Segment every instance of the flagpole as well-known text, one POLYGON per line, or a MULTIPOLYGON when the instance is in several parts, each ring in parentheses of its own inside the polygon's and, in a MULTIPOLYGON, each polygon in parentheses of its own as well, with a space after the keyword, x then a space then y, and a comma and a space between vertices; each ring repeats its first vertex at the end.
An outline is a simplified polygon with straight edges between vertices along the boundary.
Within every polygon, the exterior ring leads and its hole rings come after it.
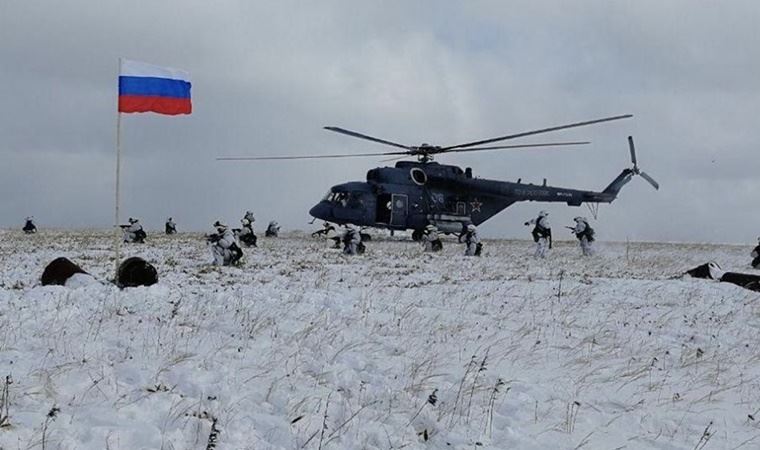
MULTIPOLYGON (((118 272, 120 256, 120 246, 122 238, 119 233, 120 229, 120 169, 121 147, 121 113, 118 106, 118 91, 117 93, 116 148, 116 166, 115 191, 114 240, 115 255, 114 268, 114 282, 118 284, 118 272)), ((120 76, 122 69, 122 58, 119 58, 119 67, 118 76, 120 76)))

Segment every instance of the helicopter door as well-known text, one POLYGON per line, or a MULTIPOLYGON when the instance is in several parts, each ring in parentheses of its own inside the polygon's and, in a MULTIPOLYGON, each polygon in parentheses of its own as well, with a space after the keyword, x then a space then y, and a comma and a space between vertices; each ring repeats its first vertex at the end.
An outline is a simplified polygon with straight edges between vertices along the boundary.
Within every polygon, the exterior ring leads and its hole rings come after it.
POLYGON ((391 224, 392 201, 391 194, 381 194, 377 196, 376 207, 376 222, 386 224, 391 224))
POLYGON ((408 196, 403 194, 392 194, 391 225, 405 226, 407 221, 408 207, 408 196))

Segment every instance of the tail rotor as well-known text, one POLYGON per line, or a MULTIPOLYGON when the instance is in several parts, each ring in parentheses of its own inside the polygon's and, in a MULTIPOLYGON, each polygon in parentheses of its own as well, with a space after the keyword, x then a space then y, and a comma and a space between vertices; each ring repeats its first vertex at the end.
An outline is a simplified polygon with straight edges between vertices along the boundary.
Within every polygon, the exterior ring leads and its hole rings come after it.
POLYGON ((659 183, 646 173, 640 170, 638 166, 633 138, 632 136, 628 136, 629 148, 631 156, 631 161, 633 165, 632 172, 637 175, 639 175, 657 190, 659 190, 659 183))

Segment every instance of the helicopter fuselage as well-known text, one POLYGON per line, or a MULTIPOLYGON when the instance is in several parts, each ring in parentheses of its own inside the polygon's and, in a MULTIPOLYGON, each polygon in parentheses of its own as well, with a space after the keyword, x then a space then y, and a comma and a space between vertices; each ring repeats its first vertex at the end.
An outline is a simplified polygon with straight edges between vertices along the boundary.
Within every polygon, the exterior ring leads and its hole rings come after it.
POLYGON ((629 181, 632 175, 631 169, 625 169, 604 191, 598 192, 531 184, 474 178, 470 168, 463 170, 457 166, 439 164, 435 162, 416 162, 402 161, 391 167, 376 168, 368 171, 365 182, 350 182, 333 186, 323 200, 309 211, 313 217, 330 222, 396 230, 421 230, 428 224, 435 224, 440 231, 447 233, 459 233, 469 224, 479 225, 514 203, 521 201, 559 202, 574 206, 578 206, 585 202, 606 203, 613 201, 621 187, 629 181))
POLYGON ((463 170, 458 166, 438 164, 432 160, 435 156, 450 153, 476 152, 509 149, 585 145, 591 142, 557 142, 504 145, 500 142, 524 137, 630 118, 630 113, 516 133, 454 145, 444 146, 425 144, 414 146, 406 145, 331 125, 324 128, 330 131, 395 148, 390 152, 355 154, 336 154, 217 158, 221 160, 268 160, 329 159, 369 156, 417 157, 418 162, 400 161, 393 167, 376 168, 367 172, 366 181, 356 181, 333 186, 325 198, 309 211, 313 217, 334 223, 400 230, 413 229, 417 238, 427 225, 434 224, 444 233, 460 233, 470 224, 479 225, 518 201, 562 202, 575 207, 585 203, 611 203, 622 187, 638 174, 656 189, 660 186, 653 178, 638 168, 632 136, 628 137, 632 168, 625 169, 602 191, 598 192, 547 186, 546 181, 539 185, 474 178, 470 168, 463 170))

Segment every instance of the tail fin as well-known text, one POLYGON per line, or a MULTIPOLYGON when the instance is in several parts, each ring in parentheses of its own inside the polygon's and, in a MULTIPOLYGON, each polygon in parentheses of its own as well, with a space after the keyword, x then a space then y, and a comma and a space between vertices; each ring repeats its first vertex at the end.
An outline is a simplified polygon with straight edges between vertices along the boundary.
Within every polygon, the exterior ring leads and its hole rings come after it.
POLYGON ((603 193, 609 195, 616 196, 622 188, 624 186, 633 178, 634 172, 632 169, 626 168, 603 190, 603 193))

